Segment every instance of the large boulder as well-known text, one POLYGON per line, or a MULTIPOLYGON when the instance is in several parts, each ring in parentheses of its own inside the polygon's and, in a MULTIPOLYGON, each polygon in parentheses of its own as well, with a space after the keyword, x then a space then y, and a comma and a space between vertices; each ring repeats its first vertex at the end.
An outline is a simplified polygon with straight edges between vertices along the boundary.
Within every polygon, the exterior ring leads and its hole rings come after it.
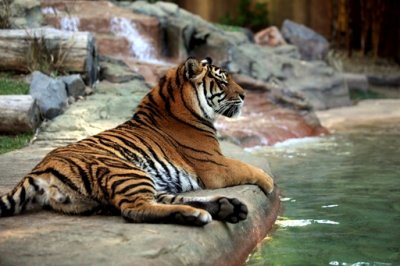
MULTIPOLYGON (((24 28, 29 28, 40 27, 43 20, 41 12, 41 5, 40 0, 12 0, 10 5, 11 11, 11 16, 10 20, 13 28, 19 29, 24 28)), ((1 2, 4 3, 4 1, 1 2)))
POLYGON ((112 83, 121 83, 128 82, 134 79, 143 79, 143 76, 132 70, 129 67, 124 61, 108 57, 101 56, 100 59, 100 80, 106 80, 112 83))
POLYGON ((319 34, 307 27, 303 25, 294 22, 290 20, 286 19, 283 23, 281 31, 284 38, 290 43, 296 46, 299 50, 304 60, 321 60, 325 59, 329 49, 329 44, 327 40, 323 36, 319 34))
POLYGON ((200 57, 205 56, 209 56, 218 62, 223 62, 229 60, 229 49, 234 46, 242 42, 248 42, 249 39, 245 32, 237 32, 233 33, 225 31, 221 28, 204 20, 200 17, 180 8, 175 4, 172 3, 158 2, 154 4, 150 4, 144 1, 137 1, 125 7, 135 12, 155 17, 159 19, 164 35, 164 45, 168 48, 164 51, 167 56, 178 56, 177 61, 185 60, 187 56, 192 55, 200 57))
POLYGON ((80 75, 78 74, 74 74, 76 75, 70 75, 61 77, 61 80, 65 83, 67 91, 68 96, 71 97, 78 98, 79 96, 83 96, 85 93, 85 89, 86 87, 80 75))
POLYGON ((322 61, 314 62, 310 62, 299 60, 297 55, 289 56, 280 52, 283 47, 277 48, 263 47, 252 44, 243 44, 235 49, 235 53, 232 53, 232 61, 228 66, 232 69, 233 64, 235 69, 239 69, 238 73, 245 74, 260 80, 268 82, 274 81, 280 83, 279 87, 300 95, 314 108, 318 110, 347 105, 351 104, 347 87, 341 73, 336 72, 322 61))
POLYGON ((137 1, 125 6, 133 11, 158 18, 168 44, 168 50, 182 61, 186 56, 194 56, 200 58, 210 56, 216 65, 220 65, 232 73, 246 75, 264 82, 276 81, 280 83, 279 87, 303 96, 314 109, 324 109, 351 104, 348 89, 341 74, 335 71, 322 61, 308 62, 301 60, 301 53, 294 45, 283 45, 275 47, 260 46, 254 43, 245 31, 229 32, 194 15, 180 8, 176 4, 159 2, 152 4, 142 1, 137 1), (177 44, 175 48, 169 46, 177 44))
POLYGON ((63 109, 66 105, 68 96, 65 83, 59 79, 54 79, 38 71, 32 72, 32 80, 30 86, 30 95, 35 99, 36 99, 39 105, 40 111, 43 117, 48 119, 52 119, 62 113, 63 109))
POLYGON ((159 27, 159 21, 152 17, 130 12, 129 10, 116 6, 109 1, 76 1, 54 0, 42 0, 42 10, 45 23, 54 27, 70 31, 88 31, 94 33, 99 54, 103 55, 125 57, 131 57, 135 56, 145 60, 151 60, 157 58, 160 45, 160 41, 161 37, 159 27))

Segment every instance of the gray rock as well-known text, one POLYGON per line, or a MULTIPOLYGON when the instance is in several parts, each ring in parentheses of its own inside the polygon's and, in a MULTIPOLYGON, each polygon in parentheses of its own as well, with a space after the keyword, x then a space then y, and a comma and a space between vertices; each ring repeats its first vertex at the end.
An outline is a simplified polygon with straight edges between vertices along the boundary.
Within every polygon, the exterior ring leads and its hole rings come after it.
POLYGON ((48 119, 52 119, 62 113, 67 101, 67 94, 66 87, 65 83, 61 80, 57 80, 50 77, 38 71, 34 71, 32 75, 32 81, 30 85, 30 94, 33 98, 37 100, 41 113, 43 117, 48 119))
POLYGON ((298 47, 298 48, 304 60, 323 60, 326 56, 328 52, 329 48, 329 44, 327 40, 323 36, 319 34, 307 27, 303 25, 299 24, 287 19, 283 23, 282 27, 281 32, 286 41, 298 47))
POLYGON ((41 12, 40 0, 12 0, 11 3, 11 10, 12 14, 11 20, 13 28, 23 28, 40 27, 42 23, 43 19, 41 12))
POLYGON ((61 80, 65 83, 67 91, 68 96, 73 96, 71 97, 77 98, 85 94, 85 87, 86 87, 80 75, 78 74, 73 75, 65 76, 61 77, 61 80))
POLYGON ((369 86, 367 76, 363 74, 351 73, 343 73, 344 78, 347 84, 349 89, 355 89, 360 90, 364 92, 367 92, 369 86))
POLYGON ((109 58, 110 57, 100 57, 100 80, 106 80, 113 83, 123 83, 128 82, 135 79, 144 80, 143 76, 136 72, 130 69, 128 65, 121 60, 109 58))
POLYGON ((400 74, 382 75, 375 75, 369 74, 368 77, 368 82, 373 85, 380 86, 399 87, 400 85, 400 74))
MULTIPOLYGON (((280 83, 278 88, 284 90, 283 95, 290 101, 291 94, 302 97, 315 109, 324 109, 337 106, 350 105, 350 101, 346 84, 340 73, 336 72, 322 61, 307 62, 300 60, 303 52, 293 45, 284 45, 276 47, 257 46, 244 31, 228 32, 172 4, 163 4, 159 2, 155 4, 151 4, 141 1, 137 1, 128 6, 132 11, 156 17, 160 20, 168 39, 168 51, 174 51, 173 55, 182 60, 188 55, 203 58, 207 56, 211 57, 216 65, 220 65, 232 73, 246 75, 264 82, 276 81, 280 83), (174 44, 178 44, 174 49, 174 44)), ((317 48, 328 47, 319 44, 329 44, 324 40, 320 40, 316 33, 305 31, 311 42, 319 41, 317 48)), ((306 102, 301 104, 307 106, 306 102)))

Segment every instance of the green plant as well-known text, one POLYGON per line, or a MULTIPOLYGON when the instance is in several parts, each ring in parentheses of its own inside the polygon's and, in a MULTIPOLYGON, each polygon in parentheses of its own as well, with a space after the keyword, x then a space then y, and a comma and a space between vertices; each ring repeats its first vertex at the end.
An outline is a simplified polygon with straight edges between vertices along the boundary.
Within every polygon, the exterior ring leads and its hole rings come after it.
POLYGON ((257 31, 269 25, 268 18, 268 14, 267 5, 264 3, 255 2, 253 5, 252 0, 240 0, 238 7, 237 16, 232 16, 228 14, 220 19, 220 23, 248 28, 254 31, 257 31))
POLYGON ((29 90, 29 86, 25 81, 11 78, 9 75, 1 74, 0 77, 0 95, 4 95, 23 94, 28 94, 29 90))
POLYGON ((11 24, 10 20, 11 14, 11 0, 0 0, 0 29, 6 29, 11 28, 11 24))
POLYGON ((40 36, 35 35, 29 36, 24 40, 27 44, 27 50, 25 58, 27 71, 32 72, 36 70, 40 71, 49 75, 56 75, 60 73, 62 66, 66 58, 72 47, 72 42, 69 46, 67 42, 51 42, 51 40, 46 40, 46 39, 43 33, 41 33, 40 36))
POLYGON ((23 133, 25 134, 14 135, 16 136, 8 135, 0 135, 0 154, 1 154, 17 149, 21 148, 29 144, 30 141, 33 135, 32 133, 23 133))

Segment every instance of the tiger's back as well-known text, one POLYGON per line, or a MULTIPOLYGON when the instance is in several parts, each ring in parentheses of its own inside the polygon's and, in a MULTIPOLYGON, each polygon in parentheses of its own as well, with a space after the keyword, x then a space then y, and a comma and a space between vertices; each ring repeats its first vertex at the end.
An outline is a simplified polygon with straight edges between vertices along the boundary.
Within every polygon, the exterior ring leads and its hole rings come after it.
POLYGON ((223 197, 213 197, 195 198, 178 196, 177 193, 207 188, 214 188, 251 183, 259 185, 266 193, 272 192, 273 180, 260 169, 224 157, 220 150, 213 122, 217 114, 231 116, 238 113, 243 102, 244 92, 238 85, 228 78, 226 73, 211 64, 209 58, 200 62, 190 57, 186 62, 175 69, 171 69, 144 98, 138 107, 132 119, 113 129, 108 130, 65 147, 58 148, 51 152, 9 193, 0 198, 0 216, 14 215, 34 206, 48 206, 53 209, 67 214, 82 214, 89 213, 108 206, 118 210, 124 218, 134 222, 168 222, 201 225, 208 223, 213 219, 235 222, 245 219, 247 215, 247 207, 240 200, 223 197))

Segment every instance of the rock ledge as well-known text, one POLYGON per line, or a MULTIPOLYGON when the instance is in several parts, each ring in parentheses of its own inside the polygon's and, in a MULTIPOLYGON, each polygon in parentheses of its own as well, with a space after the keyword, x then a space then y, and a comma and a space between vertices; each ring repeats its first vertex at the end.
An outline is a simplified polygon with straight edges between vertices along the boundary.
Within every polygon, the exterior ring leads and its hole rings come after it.
MULTIPOLYGON (((13 217, 0 218, 0 265, 145 265, 242 265, 250 253, 271 228, 278 214, 280 203, 277 190, 269 199, 255 186, 248 185, 216 190, 207 190, 190 193, 197 195, 225 195, 231 197, 238 197, 246 203, 249 209, 249 217, 244 221, 237 224, 230 224, 214 221, 203 227, 196 227, 160 224, 133 224, 125 222, 120 216, 67 216, 51 212, 42 211, 13 217)), ((0 194, 5 193, 48 152, 50 148, 41 148, 35 145, 0 156, 0 194)), ((233 144, 226 144, 230 155, 235 157, 241 154, 242 158, 247 156, 233 149, 233 144)), ((267 166, 265 161, 261 161, 257 157, 252 163, 267 166)))

